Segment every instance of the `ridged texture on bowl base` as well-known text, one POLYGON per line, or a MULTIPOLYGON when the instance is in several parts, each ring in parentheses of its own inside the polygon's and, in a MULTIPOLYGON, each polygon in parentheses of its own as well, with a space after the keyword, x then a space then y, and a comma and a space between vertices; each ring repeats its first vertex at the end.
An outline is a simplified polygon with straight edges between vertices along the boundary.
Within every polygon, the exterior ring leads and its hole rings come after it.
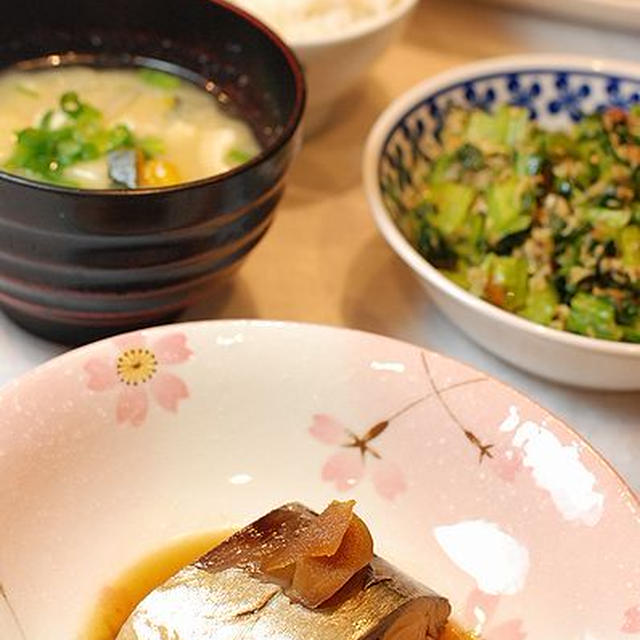
MULTIPOLYGON (((62 270, 67 283, 76 281, 72 286, 55 281, 59 275, 53 265, 48 273, 46 268, 32 274, 30 280, 11 278, 3 268, 0 278, 0 304, 10 317, 29 330, 45 338, 73 345, 120 332, 169 321, 197 302, 209 296, 215 296, 216 285, 234 273, 248 254, 262 238, 272 222, 272 203, 262 220, 243 235, 240 227, 239 238, 187 261, 166 261, 147 267, 124 269, 92 269, 90 265, 79 265, 62 270), (97 287, 101 276, 103 284, 97 287)), ((177 242, 172 251, 179 253, 181 247, 177 242)))
MULTIPOLYGON (((66 320, 44 319, 37 313, 30 314, 8 306, 2 305, 3 312, 14 322, 26 330, 38 336, 47 340, 72 347, 78 346, 121 333, 120 324, 116 327, 109 327, 93 325, 75 325, 66 320)), ((128 325, 128 330, 133 331, 153 326, 157 326, 173 322, 180 316, 181 311, 176 311, 165 316, 160 316, 128 325)))
POLYGON ((13 321, 34 334, 52 341, 71 346, 78 346, 99 339, 115 335, 120 333, 173 322, 184 312, 191 307, 207 299, 217 299, 220 292, 242 265, 242 260, 231 264, 219 272, 210 276, 190 293, 181 298, 179 302, 163 307, 155 307, 138 313, 105 315, 102 311, 80 315, 72 313, 59 313, 48 308, 28 304, 0 295, 0 307, 13 321))

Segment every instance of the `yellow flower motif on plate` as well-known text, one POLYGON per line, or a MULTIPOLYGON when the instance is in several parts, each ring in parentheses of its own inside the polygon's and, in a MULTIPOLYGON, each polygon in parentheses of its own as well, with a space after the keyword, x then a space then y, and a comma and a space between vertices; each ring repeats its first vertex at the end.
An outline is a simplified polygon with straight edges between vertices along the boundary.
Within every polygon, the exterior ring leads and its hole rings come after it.
POLYGON ((119 378, 124 384, 136 386, 148 382, 153 378, 157 371, 158 365, 158 361, 154 353, 150 350, 146 348, 131 348, 122 352, 117 359, 117 373, 119 378))

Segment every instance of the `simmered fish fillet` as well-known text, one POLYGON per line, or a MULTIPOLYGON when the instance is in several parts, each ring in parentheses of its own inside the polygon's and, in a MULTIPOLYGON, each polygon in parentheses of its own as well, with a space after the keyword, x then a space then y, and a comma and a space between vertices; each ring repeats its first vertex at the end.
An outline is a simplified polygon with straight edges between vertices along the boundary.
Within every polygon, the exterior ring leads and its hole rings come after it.
POLYGON ((409 578, 380 558, 368 555, 366 526, 352 513, 353 503, 334 503, 321 517, 299 504, 287 505, 273 511, 234 535, 195 563, 183 569, 142 601, 119 632, 118 640, 437 640, 451 611, 447 600, 409 578), (339 574, 339 579, 329 581, 328 591, 322 586, 332 574, 339 574), (302 588, 294 580, 302 566, 302 588), (311 592, 313 607, 304 603, 311 592))

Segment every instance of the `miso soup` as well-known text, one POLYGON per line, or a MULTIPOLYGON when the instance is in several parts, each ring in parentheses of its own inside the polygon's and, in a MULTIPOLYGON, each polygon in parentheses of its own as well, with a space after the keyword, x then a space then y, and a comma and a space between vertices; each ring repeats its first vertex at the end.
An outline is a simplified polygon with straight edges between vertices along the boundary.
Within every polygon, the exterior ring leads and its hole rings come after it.
POLYGON ((0 166, 6 171, 32 179, 68 186, 91 189, 162 187, 214 176, 246 162, 260 152, 259 145, 247 123, 230 115, 210 93, 177 76, 146 68, 106 69, 72 66, 52 69, 27 71, 10 70, 0 74, 0 166))

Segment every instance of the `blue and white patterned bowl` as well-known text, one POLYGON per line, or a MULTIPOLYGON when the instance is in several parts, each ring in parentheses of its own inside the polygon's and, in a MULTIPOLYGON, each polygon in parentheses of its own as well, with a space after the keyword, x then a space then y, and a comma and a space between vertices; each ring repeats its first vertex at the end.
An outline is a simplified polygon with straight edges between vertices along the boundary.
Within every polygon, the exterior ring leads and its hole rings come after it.
POLYGON ((370 133, 363 160, 365 189, 377 225, 388 243, 414 271, 441 310, 476 342, 514 365, 550 379, 571 385, 620 390, 640 389, 640 345, 617 343, 584 337, 537 325, 476 298, 444 277, 417 252, 399 230, 395 222, 403 209, 403 201, 419 187, 414 180, 428 160, 425 150, 441 128, 445 111, 451 105, 492 109, 505 103, 528 107, 532 118, 549 128, 564 129, 583 114, 611 106, 627 107, 640 101, 640 65, 627 62, 555 55, 537 55, 496 58, 457 68, 429 79, 395 100, 381 116, 370 133))

